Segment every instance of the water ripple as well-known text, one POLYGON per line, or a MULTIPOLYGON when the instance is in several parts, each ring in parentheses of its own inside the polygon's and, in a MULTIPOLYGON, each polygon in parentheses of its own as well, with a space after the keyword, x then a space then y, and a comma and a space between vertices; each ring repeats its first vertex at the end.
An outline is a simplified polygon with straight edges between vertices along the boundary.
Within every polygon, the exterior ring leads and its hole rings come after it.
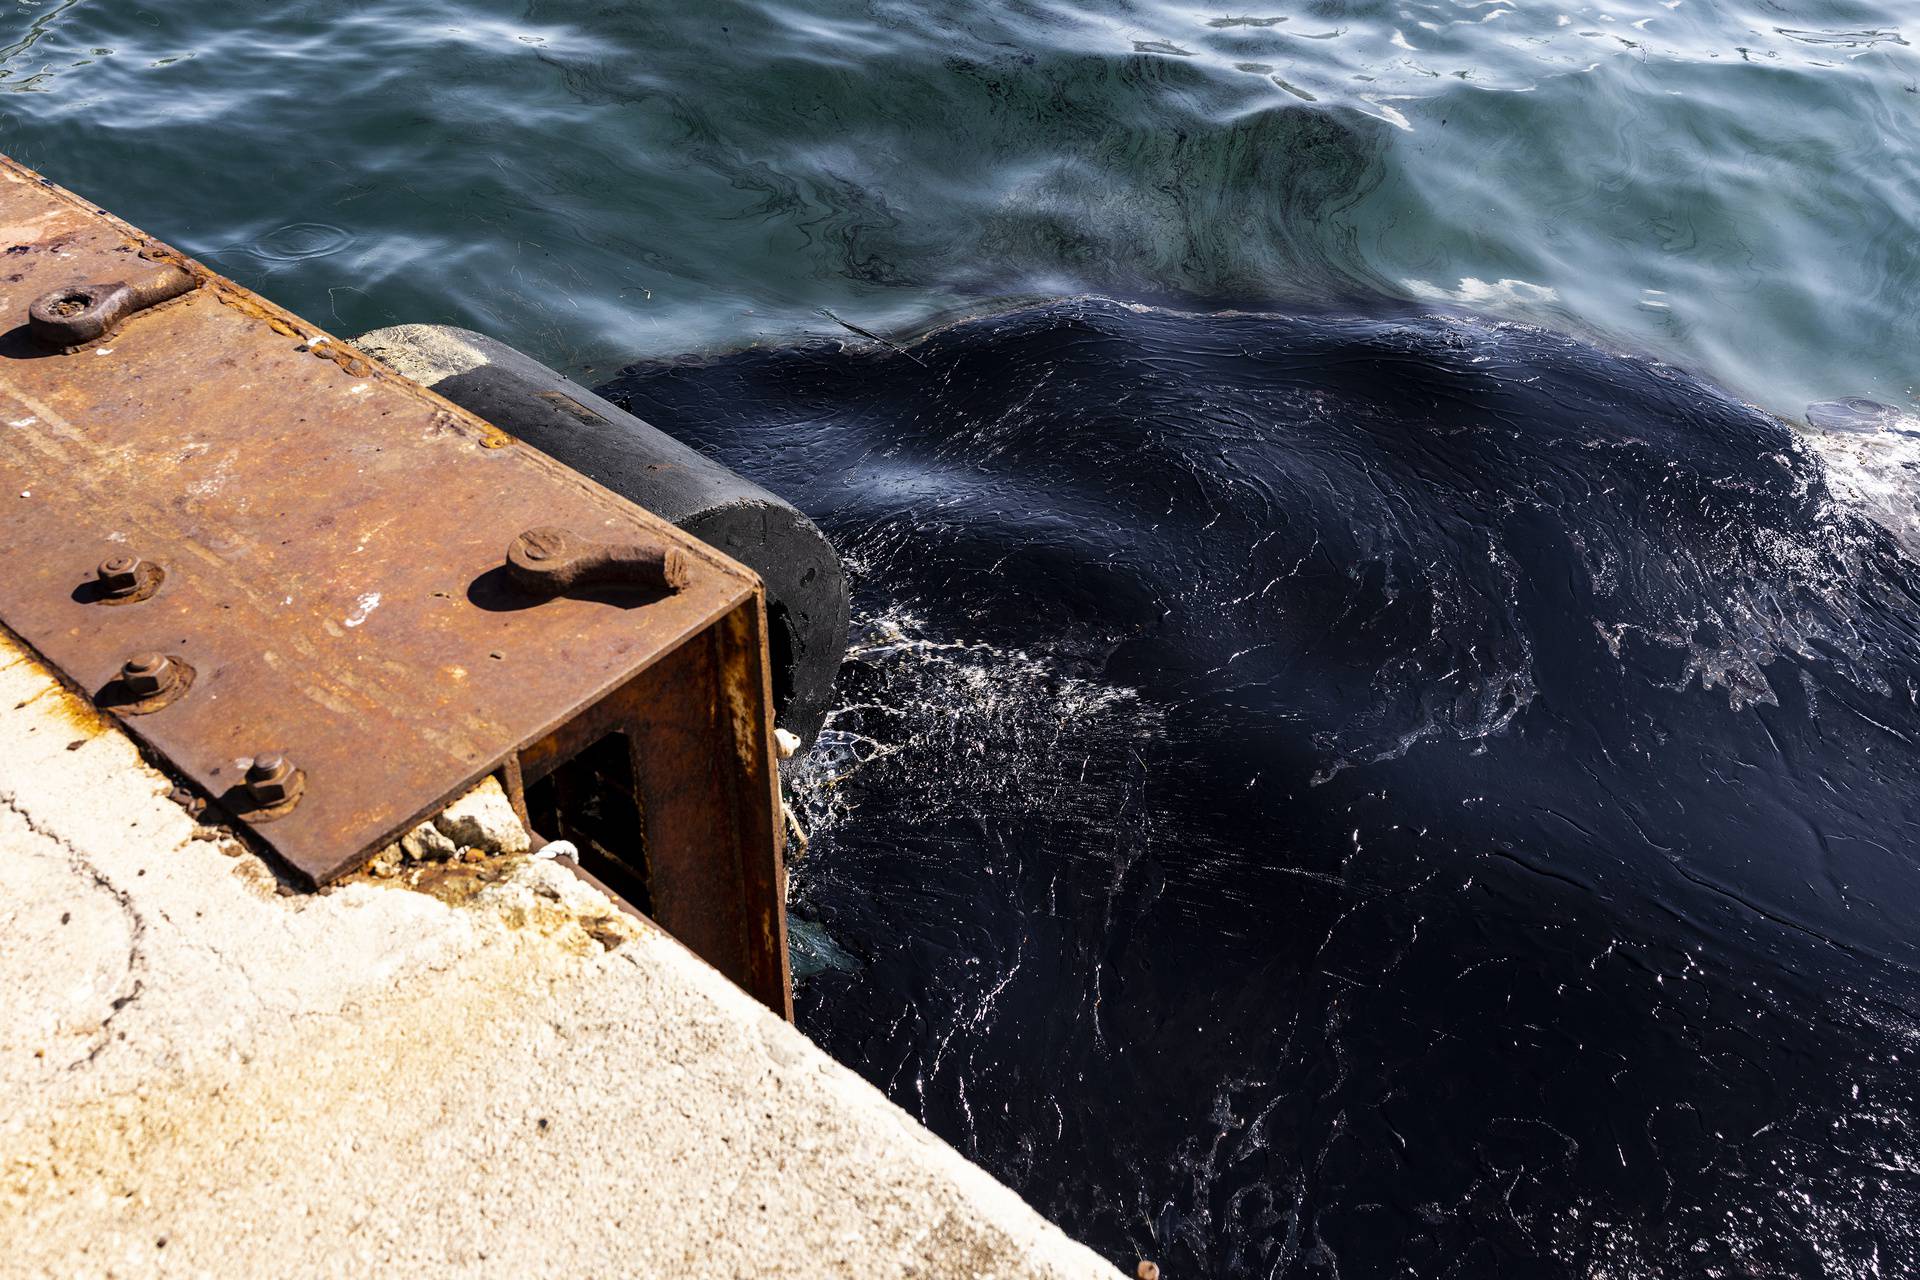
POLYGON ((610 7, 579 0, 373 0, 348 10, 307 0, 266 8, 232 2, 150 9, 12 0, 0 48, 1 146, 204 254, 261 242, 262 229, 301 223, 352 228, 353 239, 328 253, 234 252, 226 264, 291 305, 348 326, 437 317, 472 324, 569 367, 818 332, 826 311, 871 330, 912 324, 991 295, 1096 290, 1145 298, 1302 305, 1386 294, 1470 305, 1671 357, 1784 414, 1846 394, 1911 406, 1920 333, 1920 156, 1911 124, 1920 71, 1904 13, 1888 3, 1841 0, 1798 22, 1761 0, 1630 0, 1526 6, 1477 0, 1322 0, 1309 6, 1219 10, 1160 0, 1049 0, 1037 4, 830 0, 610 7))

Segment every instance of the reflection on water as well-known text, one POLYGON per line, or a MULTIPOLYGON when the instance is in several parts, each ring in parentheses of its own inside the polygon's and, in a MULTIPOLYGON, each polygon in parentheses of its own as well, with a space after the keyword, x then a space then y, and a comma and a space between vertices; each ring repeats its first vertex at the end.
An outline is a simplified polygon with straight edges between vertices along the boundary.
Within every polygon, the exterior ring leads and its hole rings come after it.
POLYGON ((823 309, 870 330, 906 325, 984 294, 1102 292, 1272 305, 1384 296, 1451 302, 1668 356, 1783 414, 1844 394, 1911 406, 1920 326, 1919 144, 1920 61, 1893 0, 1614 0, 1520 5, 1489 0, 1293 0, 1247 11, 1139 1, 854 0, 613 6, 573 0, 398 0, 139 6, 8 0, 12 30, 0 29, 0 146, 344 331, 429 319, 472 325, 570 368, 833 329, 823 309), (270 251, 289 221, 318 223, 352 237, 334 253, 290 263, 270 251))
POLYGON ((609 393, 800 498, 854 554, 861 622, 834 720, 792 782, 813 838, 796 878, 796 911, 844 954, 812 966, 799 1003, 810 1034, 1114 1259, 1154 1257, 1182 1276, 1894 1276, 1920 1266, 1919 947, 1906 906, 1920 890, 1910 778, 1920 757, 1920 576, 1893 536, 1794 432, 1664 365, 1615 357, 1530 327, 1425 315, 1195 315, 1082 299, 961 324, 904 350, 820 345, 633 369, 609 393))
POLYGON ((248 253, 267 263, 277 264, 292 263, 339 253, 351 245, 352 235, 341 228, 321 223, 295 223, 277 228, 251 243, 204 255, 215 260, 229 253, 248 253))

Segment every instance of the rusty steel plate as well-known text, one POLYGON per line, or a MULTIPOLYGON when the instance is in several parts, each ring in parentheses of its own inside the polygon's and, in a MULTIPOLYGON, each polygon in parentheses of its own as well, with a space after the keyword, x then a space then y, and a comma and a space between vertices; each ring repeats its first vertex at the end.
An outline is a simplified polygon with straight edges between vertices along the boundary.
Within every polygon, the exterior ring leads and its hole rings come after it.
MULTIPOLYGON (((760 624, 759 582, 751 573, 664 522, 13 162, 0 157, 0 619, 315 885, 342 875, 482 778, 538 744, 566 740, 569 722, 729 616, 760 624), (529 593, 507 568, 507 551, 522 532, 552 528, 611 549, 595 563, 646 562, 652 587, 636 591, 591 574, 561 595, 529 593), (245 785, 250 767, 269 777, 264 790, 245 785)), ((756 815, 776 804, 763 746, 770 725, 753 723, 733 742, 753 755, 738 802, 756 815)), ((755 871, 762 895, 777 872, 777 831, 757 816, 725 829, 755 835, 776 871, 755 871)), ((750 670, 764 720, 764 642, 750 670)))

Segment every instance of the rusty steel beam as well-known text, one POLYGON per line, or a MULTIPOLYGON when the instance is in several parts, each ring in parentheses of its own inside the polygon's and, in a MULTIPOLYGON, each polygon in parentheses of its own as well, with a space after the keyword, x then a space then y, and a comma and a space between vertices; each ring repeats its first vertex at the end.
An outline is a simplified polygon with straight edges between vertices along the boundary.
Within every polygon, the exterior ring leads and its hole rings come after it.
POLYGON ((592 830, 594 849, 633 874, 632 889, 668 930, 783 1016, 791 1016, 763 593, 755 575, 679 530, 7 158, 0 157, 0 587, 0 621, 314 886, 338 879, 489 774, 499 773, 524 817, 537 799, 549 838, 592 830), (623 743, 620 768, 596 791, 575 759, 613 735, 623 743), (625 826, 604 820, 609 796, 626 794, 633 813, 625 826))

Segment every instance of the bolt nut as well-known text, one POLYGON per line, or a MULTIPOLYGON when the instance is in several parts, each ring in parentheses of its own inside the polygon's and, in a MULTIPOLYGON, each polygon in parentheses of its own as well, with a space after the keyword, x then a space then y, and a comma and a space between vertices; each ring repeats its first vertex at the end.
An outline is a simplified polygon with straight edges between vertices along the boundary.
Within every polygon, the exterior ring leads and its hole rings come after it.
POLYGON ((123 684, 128 693, 141 700, 157 697, 171 690, 181 677, 176 664, 167 656, 157 653, 141 653, 124 662, 120 675, 123 684))
POLYGON ((260 807, 271 807, 283 804, 294 798, 297 792, 297 772, 291 762, 280 752, 268 752, 257 755, 246 773, 245 784, 248 794, 260 807))
POLYGON ((142 561, 132 555, 117 555, 101 561, 96 571, 96 577, 103 594, 112 598, 120 598, 132 595, 140 589, 142 561))

